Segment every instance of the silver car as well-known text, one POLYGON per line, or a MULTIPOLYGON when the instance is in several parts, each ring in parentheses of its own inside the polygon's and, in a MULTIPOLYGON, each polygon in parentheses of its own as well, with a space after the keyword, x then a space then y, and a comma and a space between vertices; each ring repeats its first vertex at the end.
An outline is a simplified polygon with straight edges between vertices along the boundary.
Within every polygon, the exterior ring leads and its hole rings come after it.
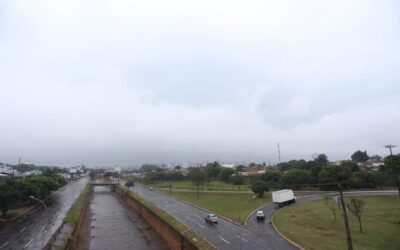
POLYGON ((205 220, 206 222, 218 224, 218 217, 214 214, 207 214, 207 217, 206 215, 205 220))

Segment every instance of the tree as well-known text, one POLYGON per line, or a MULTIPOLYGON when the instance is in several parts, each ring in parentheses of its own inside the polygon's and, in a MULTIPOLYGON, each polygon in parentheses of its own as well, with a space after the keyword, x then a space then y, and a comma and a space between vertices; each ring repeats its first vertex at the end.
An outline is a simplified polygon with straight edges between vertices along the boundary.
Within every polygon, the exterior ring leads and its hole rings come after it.
POLYGON ((263 180, 267 182, 273 182, 275 183, 279 181, 282 175, 280 172, 276 171, 267 171, 261 176, 261 180, 263 180))
POLYGON ((245 168, 245 166, 243 165, 239 165, 236 167, 236 171, 239 172, 243 172, 245 168))
POLYGON ((386 172, 387 172, 394 177, 398 190, 399 196, 400 198, 400 183, 399 179, 400 171, 400 155, 392 155, 385 158, 385 166, 384 168, 386 172))
POLYGON ((229 177, 229 182, 230 182, 235 185, 240 185, 244 183, 244 177, 238 174, 234 174, 229 177))
POLYGON ((311 180, 311 175, 310 171, 301 169, 292 169, 282 175, 281 180, 282 184, 287 185, 292 187, 292 189, 297 189, 298 187, 310 184, 311 180))
POLYGON ((326 164, 330 161, 328 161, 328 157, 324 154, 319 154, 314 160, 314 162, 322 164, 326 164))
POLYGON ((188 178, 195 184, 197 192, 197 199, 199 196, 199 186, 203 184, 206 178, 206 176, 203 170, 198 168, 193 168, 189 173, 188 178))
POLYGON ((11 209, 18 201, 20 197, 15 186, 15 182, 11 181, 8 181, 4 184, 0 185, 0 211, 2 212, 3 216, 6 216, 9 209, 11 209))
POLYGON ((229 180, 230 176, 234 174, 235 172, 235 170, 231 168, 222 168, 222 170, 220 172, 219 177, 222 181, 229 182, 229 180))
POLYGON ((359 172, 355 172, 352 176, 351 181, 350 183, 352 187, 357 188, 376 188, 376 186, 377 186, 375 177, 372 172, 360 171, 359 172))
POLYGON ((348 183, 351 177, 351 172, 349 168, 341 166, 333 165, 329 166, 326 166, 322 168, 319 174, 319 183, 322 184, 327 184, 322 186, 321 185, 321 189, 337 189, 337 183, 348 183))
POLYGON ((341 164, 341 166, 347 167, 353 172, 361 171, 360 170, 358 166, 357 163, 350 161, 343 161, 341 164))
POLYGON ((361 233, 363 232, 361 220, 362 213, 364 212, 365 202, 364 200, 359 199, 352 197, 349 204, 346 205, 346 206, 351 212, 355 217, 357 217, 359 224, 360 231, 361 233))
POLYGON ((269 190, 266 182, 261 180, 259 180, 255 182, 254 183, 252 186, 252 190, 256 195, 257 193, 260 198, 263 196, 264 192, 268 192, 269 190))
POLYGON ((181 169, 182 168, 178 165, 174 167, 175 172, 176 171, 180 171, 181 169))
POLYGON ((368 153, 367 155, 367 151, 361 152, 363 151, 358 150, 352 154, 351 157, 352 161, 357 162, 364 162, 368 160, 369 158, 368 153))
POLYGON ((211 179, 215 179, 219 177, 221 170, 222 170, 220 164, 216 161, 212 163, 208 163, 206 167, 206 173, 207 177, 211 179))

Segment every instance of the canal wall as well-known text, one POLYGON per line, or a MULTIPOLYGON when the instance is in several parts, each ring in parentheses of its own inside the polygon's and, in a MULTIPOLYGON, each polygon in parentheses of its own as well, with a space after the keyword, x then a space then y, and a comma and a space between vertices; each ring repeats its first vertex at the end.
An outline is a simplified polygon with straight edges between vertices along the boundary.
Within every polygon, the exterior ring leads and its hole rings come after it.
POLYGON ((71 207, 66 216, 63 222, 43 248, 44 250, 57 249, 69 249, 74 250, 87 249, 87 240, 90 236, 90 228, 87 228, 88 222, 87 220, 90 220, 90 201, 92 188, 88 183, 87 185, 78 198, 71 207))
POLYGON ((147 201, 137 195, 127 191, 127 189, 117 185, 116 192, 119 197, 127 206, 131 208, 143 218, 165 241, 172 249, 177 250, 213 249, 217 249, 216 248, 179 222, 171 216, 147 201))

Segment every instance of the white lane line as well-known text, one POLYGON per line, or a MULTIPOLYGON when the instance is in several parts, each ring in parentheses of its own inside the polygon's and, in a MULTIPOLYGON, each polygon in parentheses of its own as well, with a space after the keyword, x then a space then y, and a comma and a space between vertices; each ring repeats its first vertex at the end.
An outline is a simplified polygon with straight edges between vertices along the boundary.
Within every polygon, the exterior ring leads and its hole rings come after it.
POLYGON ((198 224, 200 227, 204 229, 206 227, 200 224, 198 224))
POLYGON ((221 240, 228 244, 230 244, 230 242, 225 239, 221 237, 219 237, 221 240))
POLYGON ((0 249, 2 249, 8 245, 9 243, 9 241, 5 242, 2 246, 1 244, 0 249))
POLYGON ((241 237, 238 235, 235 236, 240 239, 241 239, 246 242, 248 242, 248 240, 244 239, 246 238, 241 237))
POLYGON ((33 239, 32 237, 31 240, 23 247, 26 248, 32 243, 33 239))
POLYGON ((21 232, 19 233, 23 233, 26 229, 26 227, 25 227, 19 231, 21 232))
POLYGON ((45 228, 45 226, 43 226, 40 230, 41 233, 45 228))
POLYGON ((196 214, 194 216, 198 217, 196 218, 200 218, 202 217, 196 214))

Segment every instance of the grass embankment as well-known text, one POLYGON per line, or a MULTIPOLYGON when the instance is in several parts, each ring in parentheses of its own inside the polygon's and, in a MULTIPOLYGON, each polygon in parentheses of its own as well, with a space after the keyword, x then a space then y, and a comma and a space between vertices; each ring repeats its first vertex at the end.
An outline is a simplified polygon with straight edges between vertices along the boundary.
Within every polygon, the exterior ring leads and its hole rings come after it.
MULTIPOLYGON (((191 203, 197 206, 207 209, 236 221, 239 222, 239 221, 243 224, 250 213, 259 207, 266 204, 271 203, 271 193, 265 193, 263 198, 251 198, 256 194, 250 193, 237 193, 217 192, 213 193, 207 192, 200 192, 198 199, 196 192, 186 192, 172 191, 171 196, 191 203), (239 219, 241 209, 242 211, 241 219, 239 219)), ((167 194, 170 193, 167 191, 163 191, 167 194)))
MULTIPOLYGON (((311 202, 285 207, 274 216, 274 223, 280 232, 306 249, 326 249, 330 250, 337 249, 346 249, 347 245, 342 214, 342 210, 336 210, 337 218, 335 222, 331 209, 325 205, 325 201, 320 200, 311 202)), ((357 219, 349 212, 348 216, 351 229, 352 238, 354 249, 361 249, 366 250, 377 249, 394 250, 400 249, 400 202, 397 196, 363 196, 358 198, 366 201, 365 211, 362 217, 362 222, 364 233, 360 233, 357 219)), ((346 198, 347 203, 350 198, 346 198)))
MULTIPOLYGON (((193 231, 185 225, 177 220, 172 216, 149 201, 143 198, 135 193, 128 191, 129 196, 133 197, 136 200, 156 214, 171 226, 178 232, 184 233, 184 236, 194 245, 199 249, 210 250, 214 250, 215 248, 200 236, 193 231)), ((124 187, 121 187, 125 192, 128 190, 124 187)))
POLYGON ((74 226, 79 220, 81 213, 82 213, 85 202, 89 197, 89 194, 90 196, 92 190, 90 185, 88 183, 78 198, 74 203, 68 212, 65 218, 64 217, 64 222, 71 226, 74 226))
MULTIPOLYGON (((203 183, 205 184, 199 186, 200 191, 201 190, 218 191, 251 191, 251 190, 248 184, 237 185, 233 185, 233 184, 220 181, 210 181, 210 182, 203 183)), ((196 186, 191 181, 185 180, 187 181, 178 181, 164 182, 156 184, 155 186, 159 188, 169 188, 171 184, 171 189, 179 189, 196 190, 196 186)))

